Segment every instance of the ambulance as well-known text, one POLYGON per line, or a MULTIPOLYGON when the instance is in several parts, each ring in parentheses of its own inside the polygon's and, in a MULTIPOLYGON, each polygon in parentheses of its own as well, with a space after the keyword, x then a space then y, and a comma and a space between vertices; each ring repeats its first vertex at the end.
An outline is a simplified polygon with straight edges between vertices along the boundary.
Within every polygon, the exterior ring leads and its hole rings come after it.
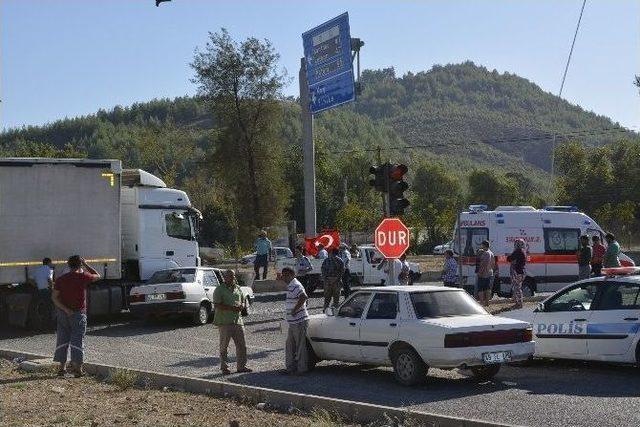
MULTIPOLYGON (((494 282, 494 292, 500 296, 507 297, 511 296, 510 265, 505 258, 513 251, 515 240, 522 239, 525 243, 527 259, 526 270, 527 276, 523 285, 523 292, 526 297, 538 292, 553 292, 578 279, 577 253, 580 235, 598 236, 605 242, 603 229, 592 219, 574 206, 548 206, 540 210, 530 206, 500 206, 492 211, 487 210, 487 205, 471 205, 468 210, 461 213, 454 231, 454 250, 461 265, 461 284, 467 290, 473 289, 476 282, 475 255, 481 243, 485 240, 490 241, 490 248, 497 257, 499 276, 494 282)), ((621 252, 619 256, 622 266, 634 266, 633 261, 621 252)))

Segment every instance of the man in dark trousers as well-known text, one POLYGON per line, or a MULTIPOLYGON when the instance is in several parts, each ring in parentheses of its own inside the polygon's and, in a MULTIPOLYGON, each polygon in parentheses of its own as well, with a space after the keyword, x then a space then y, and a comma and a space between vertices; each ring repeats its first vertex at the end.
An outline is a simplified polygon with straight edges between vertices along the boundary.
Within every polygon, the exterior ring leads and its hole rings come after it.
POLYGON ((333 299, 333 307, 338 307, 342 284, 341 283, 345 268, 343 261, 339 258, 337 249, 333 249, 329 254, 329 257, 324 260, 321 266, 321 272, 324 283, 324 305, 323 310, 326 310, 333 299))
POLYGON ((73 255, 66 261, 70 271, 55 280, 53 287, 52 300, 57 309, 57 342, 53 361, 60 363, 58 375, 63 376, 66 371, 67 356, 70 349, 71 361, 71 371, 76 378, 84 375, 83 366, 84 345, 87 321, 86 296, 88 285, 100 279, 100 274, 86 263, 79 255, 73 255))

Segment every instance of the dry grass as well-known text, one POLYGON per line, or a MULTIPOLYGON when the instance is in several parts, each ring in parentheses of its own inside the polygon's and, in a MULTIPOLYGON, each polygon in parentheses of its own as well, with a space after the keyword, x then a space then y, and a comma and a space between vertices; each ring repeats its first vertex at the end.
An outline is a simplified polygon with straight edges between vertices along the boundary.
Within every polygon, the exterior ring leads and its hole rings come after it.
POLYGON ((116 386, 120 391, 126 390, 135 386, 138 379, 138 374, 132 371, 124 369, 115 369, 111 374, 109 378, 109 382, 116 386))
POLYGON ((117 388, 112 384, 89 377, 77 379, 69 377, 62 379, 48 373, 26 373, 18 370, 16 365, 0 358, 0 426, 44 425, 69 426, 228 426, 231 421, 238 421, 239 426, 286 426, 297 427, 317 425, 312 417, 295 414, 291 415, 259 409, 252 405, 244 404, 237 401, 187 393, 130 388, 120 391, 121 385, 129 385, 132 379, 130 374, 117 373, 117 388))

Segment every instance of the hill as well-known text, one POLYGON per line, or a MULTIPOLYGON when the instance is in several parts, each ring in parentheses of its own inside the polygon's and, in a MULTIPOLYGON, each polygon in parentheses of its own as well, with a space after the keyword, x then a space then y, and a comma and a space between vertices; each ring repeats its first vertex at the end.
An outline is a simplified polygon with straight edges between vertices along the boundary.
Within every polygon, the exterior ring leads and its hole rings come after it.
MULTIPOLYGON (((377 147, 381 148, 383 159, 406 162, 410 169, 410 180, 417 167, 427 162, 440 164, 461 183, 462 192, 467 188, 466 177, 474 168, 494 170, 499 174, 516 171, 532 183, 526 187, 543 196, 548 193, 553 134, 559 143, 569 140, 592 146, 600 146, 624 138, 638 140, 638 135, 622 128, 608 118, 584 110, 540 89, 537 85, 514 74, 501 73, 468 62, 460 64, 435 66, 429 71, 397 77, 393 69, 367 70, 362 74, 363 93, 355 103, 317 115, 316 126, 319 224, 335 225, 345 196, 352 196, 364 210, 376 205, 378 198, 368 190, 368 165, 375 163, 377 147), (341 189, 348 186, 347 194, 341 189)), ((65 119, 41 126, 31 126, 0 132, 0 155, 37 156, 86 156, 96 158, 121 158, 127 167, 141 167, 158 174, 171 184, 195 190, 202 182, 194 179, 195 170, 200 170, 208 152, 215 149, 217 127, 203 100, 190 97, 163 99, 100 111, 92 115, 65 119)), ((299 107, 293 98, 283 101, 282 138, 287 148, 286 176, 293 190, 289 215, 302 223, 302 193, 299 107)), ((520 196, 521 202, 532 199, 520 196)))

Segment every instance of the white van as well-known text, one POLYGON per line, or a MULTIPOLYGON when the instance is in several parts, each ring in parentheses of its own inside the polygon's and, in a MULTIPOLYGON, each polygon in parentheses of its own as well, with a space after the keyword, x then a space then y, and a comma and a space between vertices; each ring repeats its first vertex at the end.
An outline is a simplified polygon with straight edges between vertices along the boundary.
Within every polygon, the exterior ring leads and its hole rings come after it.
MULTIPOLYGON (((529 206, 499 206, 493 211, 487 211, 485 205, 473 205, 460 215, 461 235, 457 223, 454 233, 454 252, 461 255, 461 279, 463 287, 472 289, 476 282, 475 263, 475 254, 482 241, 486 240, 490 241, 490 248, 497 258, 499 268, 500 286, 493 289, 501 296, 511 296, 510 273, 510 265, 505 258, 513 251, 515 239, 523 239, 526 245, 527 263, 527 277, 524 284, 523 293, 530 296, 535 292, 553 292, 578 279, 578 269, 576 253, 581 235, 599 235, 604 244, 604 232, 596 222, 573 206, 550 206, 540 209, 529 206)), ((623 266, 634 266, 633 261, 626 255, 620 253, 620 260, 623 266)))

